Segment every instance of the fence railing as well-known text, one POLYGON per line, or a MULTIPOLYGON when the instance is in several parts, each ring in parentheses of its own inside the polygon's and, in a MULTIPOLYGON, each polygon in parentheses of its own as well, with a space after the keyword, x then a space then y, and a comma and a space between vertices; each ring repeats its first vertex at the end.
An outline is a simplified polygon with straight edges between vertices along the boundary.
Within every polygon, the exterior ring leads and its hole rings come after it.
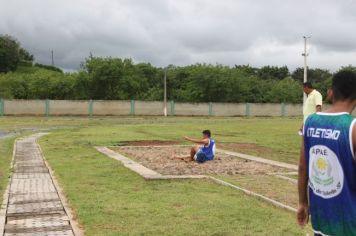
MULTIPOLYGON (((164 114, 164 103, 160 101, 137 101, 133 100, 129 101, 87 100, 16 100, 0 99, 0 116, 11 115, 57 116, 65 115, 82 116, 124 116, 128 115, 147 116, 160 116, 164 114)), ((302 116, 302 104, 288 104, 282 103, 280 104, 268 103, 185 103, 170 101, 167 104, 167 110, 169 116, 249 116, 302 116)))

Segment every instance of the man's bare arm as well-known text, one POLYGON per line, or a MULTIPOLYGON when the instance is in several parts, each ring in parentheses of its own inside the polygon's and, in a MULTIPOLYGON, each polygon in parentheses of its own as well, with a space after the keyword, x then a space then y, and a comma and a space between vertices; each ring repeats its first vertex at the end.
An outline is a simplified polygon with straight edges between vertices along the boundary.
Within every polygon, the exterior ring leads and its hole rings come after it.
POLYGON ((307 196, 307 187, 308 181, 307 166, 305 162, 304 146, 304 142, 302 142, 300 153, 300 157, 298 169, 298 185, 299 201, 299 205, 297 213, 297 218, 298 224, 302 227, 308 223, 309 217, 308 197, 307 196))
POLYGON ((299 199, 299 203, 302 204, 306 204, 308 203, 307 196, 307 183, 308 179, 307 172, 307 167, 305 161, 304 146, 304 142, 302 142, 300 153, 300 157, 298 169, 298 185, 299 199))
POLYGON ((322 106, 321 105, 317 105, 316 108, 316 112, 321 112, 322 110, 322 106))
POLYGON ((353 130, 352 133, 353 131, 352 135, 352 139, 354 150, 354 156, 356 159, 356 124, 354 124, 353 130))
POLYGON ((193 139, 186 136, 184 138, 189 141, 197 144, 201 144, 205 145, 209 143, 209 139, 193 139))

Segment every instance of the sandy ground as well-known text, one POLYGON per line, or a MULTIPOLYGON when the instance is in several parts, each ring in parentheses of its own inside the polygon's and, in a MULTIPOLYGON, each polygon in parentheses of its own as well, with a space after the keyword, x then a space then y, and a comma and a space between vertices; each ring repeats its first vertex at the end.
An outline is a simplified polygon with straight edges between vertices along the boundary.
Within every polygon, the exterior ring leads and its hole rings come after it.
POLYGON ((153 146, 170 145, 175 145, 180 143, 178 141, 164 140, 139 140, 137 141, 126 141, 119 143, 120 145, 118 146, 153 146))
POLYGON ((149 146, 145 147, 139 146, 123 146, 119 147, 111 147, 111 149, 121 154, 138 162, 147 167, 165 175, 174 175, 197 174, 220 175, 235 175, 258 174, 272 173, 281 171, 282 169, 267 165, 240 159, 224 154, 217 154, 214 161, 208 161, 201 164, 194 162, 186 162, 172 158, 172 154, 181 155, 185 155, 189 154, 189 147, 166 146, 162 147, 155 147, 149 146))

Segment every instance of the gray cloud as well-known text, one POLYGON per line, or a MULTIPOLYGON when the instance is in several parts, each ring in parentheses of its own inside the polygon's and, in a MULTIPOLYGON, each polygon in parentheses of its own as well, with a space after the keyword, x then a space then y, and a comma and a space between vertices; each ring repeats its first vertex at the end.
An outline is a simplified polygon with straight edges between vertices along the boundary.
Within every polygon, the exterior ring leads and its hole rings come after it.
POLYGON ((37 61, 41 63, 50 63, 50 51, 54 49, 56 65, 69 70, 78 69, 80 62, 92 52, 96 56, 131 57, 138 62, 150 62, 158 66, 164 66, 170 64, 184 65, 198 62, 231 64, 248 64, 259 66, 268 64, 275 65, 288 65, 291 69, 302 65, 301 53, 303 48, 302 35, 311 35, 309 63, 313 67, 327 68, 334 70, 343 65, 356 63, 356 2, 352 0, 297 0, 183 0, 103 0, 99 1, 89 0, 49 0, 45 1, 37 0, 0 0, 0 33, 13 35, 30 51, 35 55, 37 61))

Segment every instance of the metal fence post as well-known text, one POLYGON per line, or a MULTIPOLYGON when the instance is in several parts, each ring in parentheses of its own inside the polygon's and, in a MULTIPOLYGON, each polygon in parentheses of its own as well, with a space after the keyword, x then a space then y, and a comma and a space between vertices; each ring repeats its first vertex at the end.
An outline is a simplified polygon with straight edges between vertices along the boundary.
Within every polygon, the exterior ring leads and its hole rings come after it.
POLYGON ((209 116, 213 116, 213 103, 211 102, 209 102, 209 116))
POLYGON ((175 104, 173 100, 171 100, 170 105, 171 115, 174 116, 175 114, 175 104))
POLYGON ((1 97, 0 100, 0 116, 4 116, 4 101, 1 97))
POLYGON ((245 117, 246 115, 247 117, 251 115, 251 113, 250 109, 251 111, 250 107, 250 103, 246 103, 245 113, 245 117))
POLYGON ((91 98, 89 101, 89 116, 92 116, 93 114, 93 101, 91 98))
POLYGON ((286 104, 285 103, 281 103, 281 116, 284 117, 286 116, 286 104))
POLYGON ((45 101, 45 116, 49 116, 50 114, 50 101, 51 100, 47 99, 45 101))
POLYGON ((131 102, 130 111, 130 115, 135 115, 135 100, 132 99, 131 102))

